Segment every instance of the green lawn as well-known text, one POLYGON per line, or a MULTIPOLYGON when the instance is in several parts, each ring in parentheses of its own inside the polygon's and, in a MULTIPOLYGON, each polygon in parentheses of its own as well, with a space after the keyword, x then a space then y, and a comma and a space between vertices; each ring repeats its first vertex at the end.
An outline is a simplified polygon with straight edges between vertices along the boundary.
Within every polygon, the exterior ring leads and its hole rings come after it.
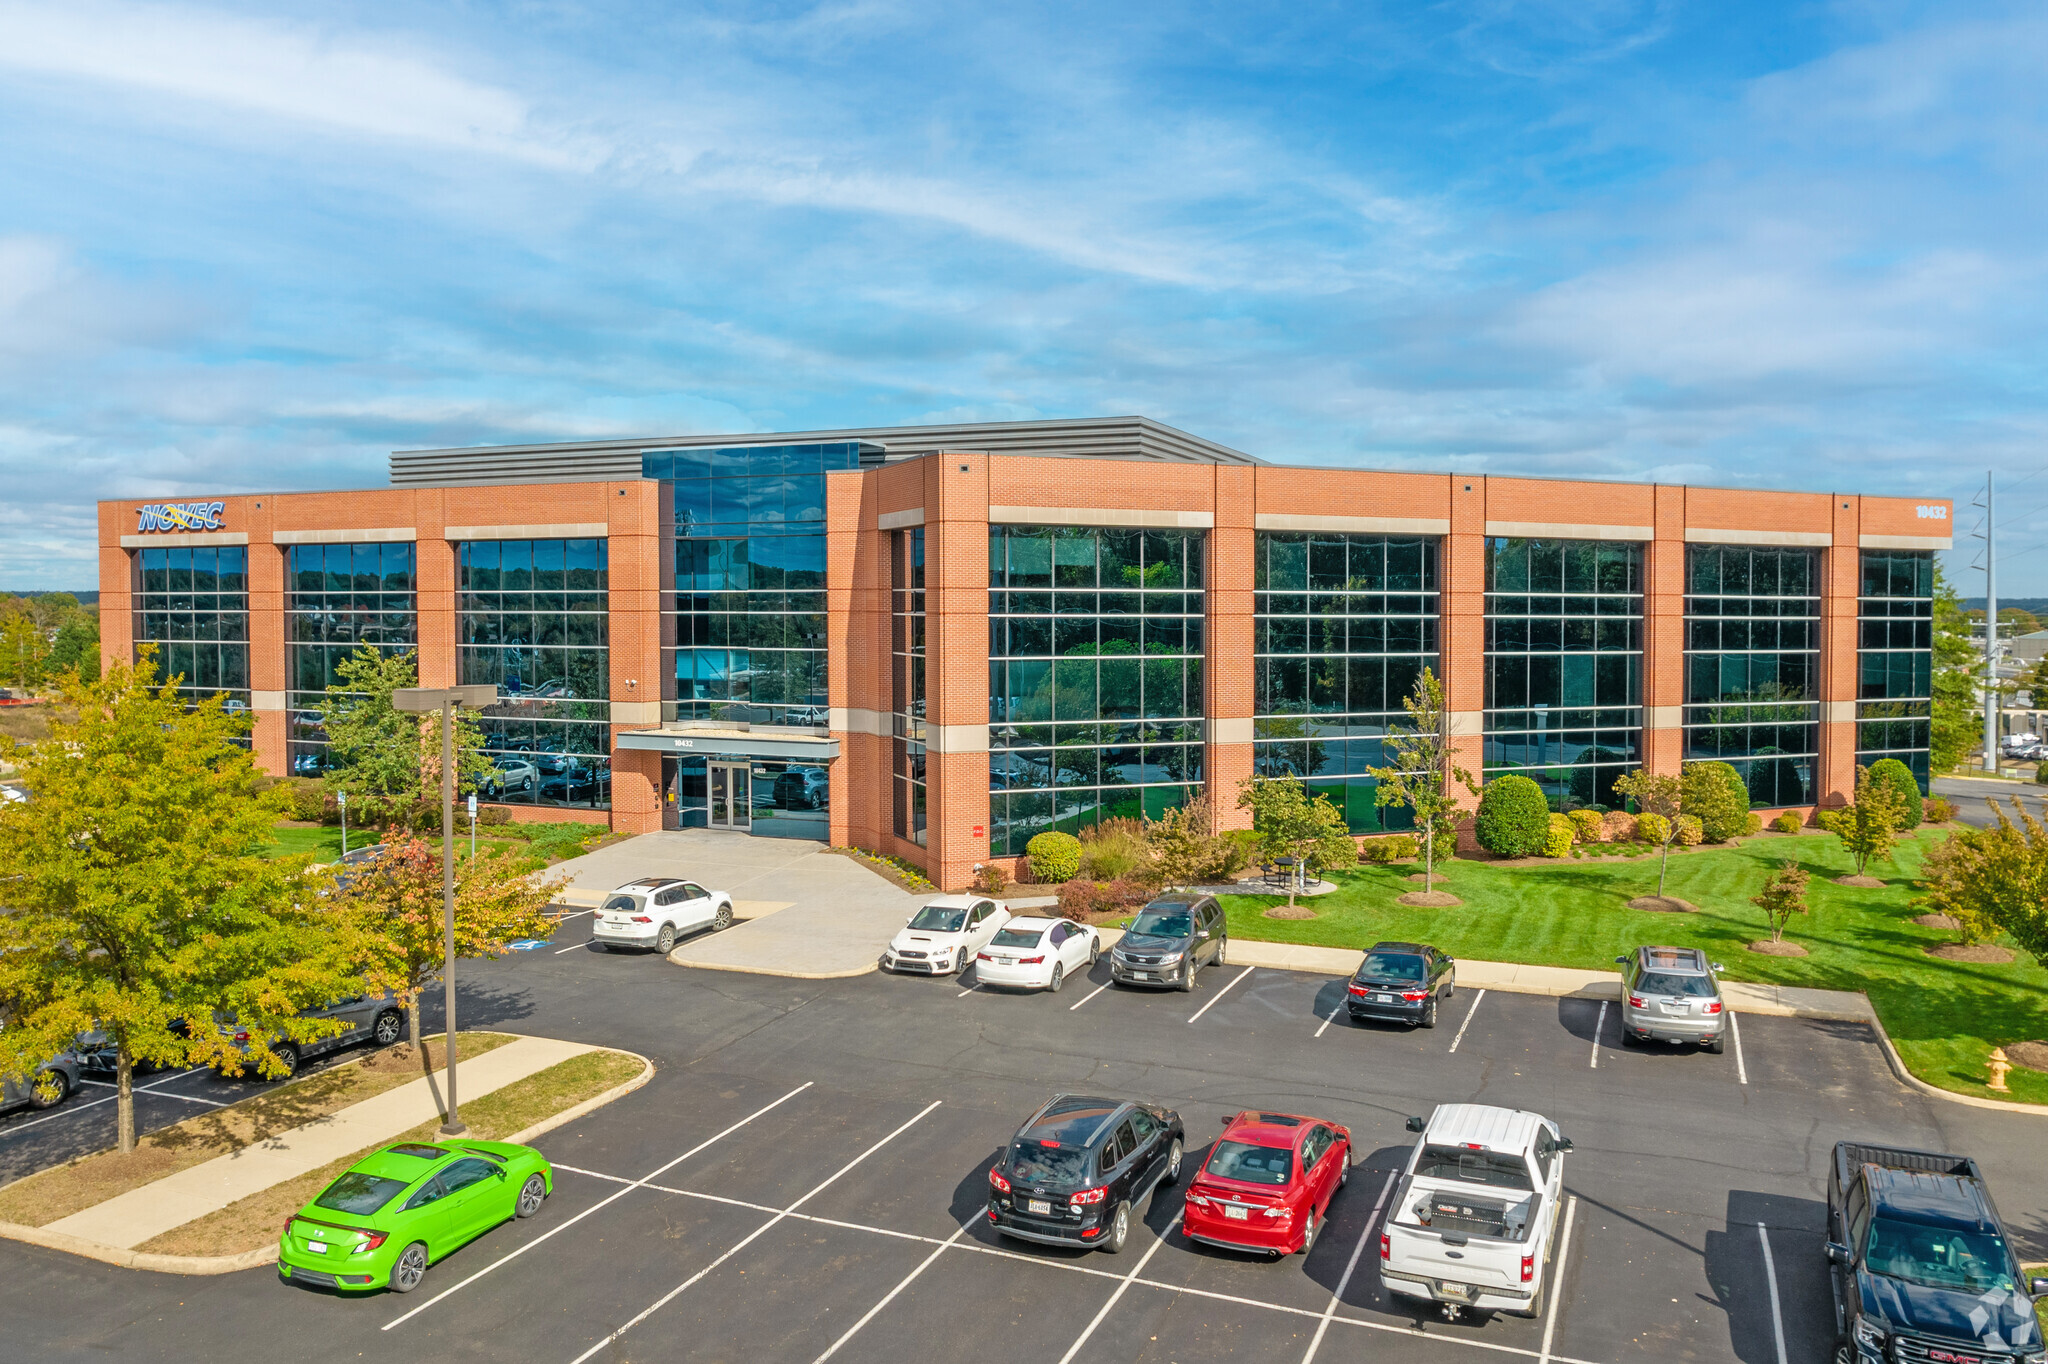
MULTIPOLYGON (((1300 921, 1267 919, 1260 912, 1285 897, 1224 896, 1232 935, 1245 939, 1363 948, 1381 939, 1429 941, 1457 957, 1610 970, 1617 955, 1647 943, 1702 947, 1725 966, 1729 979, 1867 992, 1903 1058, 1918 1077, 1945 1089, 1993 1098, 1984 1087, 1986 1057, 1994 1045, 2048 1037, 2048 972, 2022 952, 2011 965, 1962 964, 1927 957, 1921 949, 1946 935, 1912 924, 1911 881, 1928 846, 1944 834, 1925 830, 1898 851, 1895 865, 1873 864, 1869 872, 1887 883, 1883 889, 1852 889, 1831 884, 1852 866, 1831 836, 1763 837, 1671 857, 1667 892, 1701 906, 1698 914, 1651 913, 1627 909, 1627 900, 1656 891, 1657 860, 1562 860, 1551 866, 1504 866, 1461 860, 1446 865, 1447 889, 1466 902, 1460 909, 1413 909, 1393 904, 1396 896, 1421 887, 1404 879, 1417 867, 1366 867, 1332 876, 1341 889, 1309 903, 1319 917, 1300 921), (1761 911, 1748 902, 1781 859, 1795 858, 1813 875, 1807 915, 1786 931, 1812 954, 1803 960, 1750 953, 1746 943, 1768 936, 1761 911)), ((2048 1104, 2048 1076, 2016 1067, 2009 1078, 2013 1099, 2048 1104)))
MULTIPOLYGON (((581 823, 552 823, 521 826, 530 838, 504 838, 502 826, 485 826, 479 831, 478 844, 479 853, 502 847, 550 861, 579 855, 584 840, 602 837, 610 832, 605 826, 581 823)), ((264 856, 273 858, 310 852, 318 862, 335 862, 342 855, 340 827, 279 824, 274 830, 279 842, 264 850, 264 856)), ((351 827, 349 834, 349 848, 357 849, 375 844, 381 836, 375 831, 351 827)), ((466 855, 471 842, 466 834, 456 835, 457 856, 466 855)), ((437 848, 440 841, 437 835, 427 841, 437 848)))

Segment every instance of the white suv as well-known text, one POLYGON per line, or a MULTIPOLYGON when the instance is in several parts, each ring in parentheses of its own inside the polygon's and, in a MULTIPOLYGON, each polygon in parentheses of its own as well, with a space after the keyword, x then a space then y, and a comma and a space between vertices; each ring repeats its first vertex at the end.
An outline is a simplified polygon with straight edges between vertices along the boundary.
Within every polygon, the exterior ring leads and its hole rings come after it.
POLYGON ((706 890, 695 883, 678 878, 647 877, 622 885, 609 896, 594 917, 592 943, 608 951, 612 946, 651 947, 664 954, 672 950, 679 936, 704 929, 725 929, 733 922, 733 904, 729 893, 706 890))

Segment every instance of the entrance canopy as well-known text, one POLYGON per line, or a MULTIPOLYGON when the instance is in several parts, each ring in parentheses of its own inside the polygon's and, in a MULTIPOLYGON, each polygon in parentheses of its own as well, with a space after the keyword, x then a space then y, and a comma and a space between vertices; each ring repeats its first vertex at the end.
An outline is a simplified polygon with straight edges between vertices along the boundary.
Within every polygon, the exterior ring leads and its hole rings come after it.
POLYGON ((616 746, 628 750, 652 750, 677 756, 768 758, 823 763, 840 756, 840 743, 835 739, 787 731, 760 731, 722 727, 667 727, 659 729, 625 731, 616 737, 616 746))

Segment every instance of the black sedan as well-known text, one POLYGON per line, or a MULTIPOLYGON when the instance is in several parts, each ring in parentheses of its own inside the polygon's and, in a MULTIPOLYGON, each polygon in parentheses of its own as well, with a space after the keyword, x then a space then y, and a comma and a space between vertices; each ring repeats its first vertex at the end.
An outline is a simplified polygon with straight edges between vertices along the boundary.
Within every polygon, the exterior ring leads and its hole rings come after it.
POLYGON ((1137 1216, 1136 1206, 1150 1191, 1178 1180, 1184 1153, 1185 1130, 1176 1111, 1142 1102, 1062 1093, 1037 1110, 1018 1130, 1005 1152, 990 1169, 989 1220, 1001 1235, 1050 1244, 1099 1248, 1112 1254, 1122 1251, 1137 1216))
POLYGON ((1426 944, 1403 942, 1379 942, 1369 949, 1348 985, 1345 1004, 1354 1019, 1374 1018, 1405 1022, 1425 1028, 1435 1027, 1440 1003, 1452 996, 1455 982, 1455 959, 1426 944))

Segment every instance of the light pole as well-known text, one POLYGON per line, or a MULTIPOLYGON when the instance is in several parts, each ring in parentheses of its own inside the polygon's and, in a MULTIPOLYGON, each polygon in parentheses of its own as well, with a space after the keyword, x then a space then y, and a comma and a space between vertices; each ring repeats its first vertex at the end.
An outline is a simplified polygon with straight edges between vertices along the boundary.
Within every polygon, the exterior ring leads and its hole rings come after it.
POLYGON ((396 689, 391 697, 394 710, 409 713, 441 712, 441 779, 443 816, 444 979, 446 1072, 448 1091, 448 1113, 439 1133, 450 1137, 463 1135, 467 1129, 459 1118, 457 1093, 456 1000, 453 967, 455 956, 453 910, 454 895, 453 828, 455 753, 453 739, 454 712, 458 706, 478 709, 495 704, 499 698, 495 685, 471 685, 446 688, 396 689))

